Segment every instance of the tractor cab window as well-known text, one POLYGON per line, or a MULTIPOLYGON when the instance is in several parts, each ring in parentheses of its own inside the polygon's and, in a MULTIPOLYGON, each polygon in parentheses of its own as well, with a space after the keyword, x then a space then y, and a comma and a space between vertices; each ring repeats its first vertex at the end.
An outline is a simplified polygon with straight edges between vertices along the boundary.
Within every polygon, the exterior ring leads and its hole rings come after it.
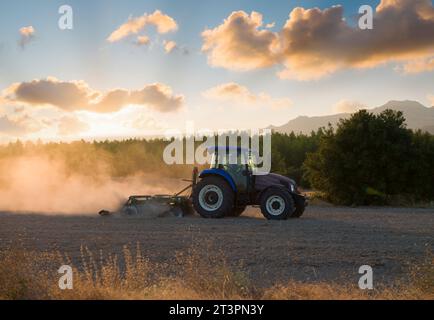
POLYGON ((250 153, 248 159, 248 168, 250 172, 254 174, 258 169, 258 157, 254 153, 250 153))
POLYGON ((213 153, 211 163, 211 168, 223 169, 229 171, 234 171, 245 170, 246 164, 249 164, 249 158, 245 152, 235 151, 230 150, 227 152, 223 152, 213 153))
POLYGON ((237 187, 240 192, 244 192, 248 190, 248 185, 249 175, 246 174, 246 168, 251 172, 249 158, 250 160, 249 152, 241 150, 220 150, 214 154, 213 152, 211 167, 213 169, 220 169, 226 171, 232 178, 237 187))

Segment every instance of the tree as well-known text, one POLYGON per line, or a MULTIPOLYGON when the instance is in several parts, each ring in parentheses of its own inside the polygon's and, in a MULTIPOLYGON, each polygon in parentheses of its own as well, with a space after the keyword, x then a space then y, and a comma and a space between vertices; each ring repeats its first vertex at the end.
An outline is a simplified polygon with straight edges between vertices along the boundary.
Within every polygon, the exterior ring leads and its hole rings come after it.
POLYGON ((318 150, 308 155, 304 165, 306 176, 314 188, 324 192, 333 203, 349 205, 353 204, 360 205, 377 203, 384 204, 391 195, 404 194, 411 192, 411 187, 408 183, 412 165, 412 132, 406 128, 405 119, 401 112, 387 110, 378 115, 362 110, 346 120, 341 120, 335 133, 331 127, 322 138, 318 150))
POLYGON ((412 151, 409 177, 407 182, 411 187, 416 200, 434 200, 434 136, 420 131, 418 131, 413 134, 412 141, 412 151))

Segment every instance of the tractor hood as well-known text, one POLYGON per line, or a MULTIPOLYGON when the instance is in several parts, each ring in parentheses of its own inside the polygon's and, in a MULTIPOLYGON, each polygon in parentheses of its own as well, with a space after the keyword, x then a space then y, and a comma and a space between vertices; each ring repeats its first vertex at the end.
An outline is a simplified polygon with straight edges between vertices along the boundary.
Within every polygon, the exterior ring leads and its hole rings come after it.
POLYGON ((261 191, 271 186, 279 186, 287 188, 291 190, 291 186, 293 186, 293 190, 296 190, 296 185, 295 181, 287 177, 280 175, 272 173, 269 173, 271 174, 260 176, 255 176, 255 188, 257 191, 261 191))

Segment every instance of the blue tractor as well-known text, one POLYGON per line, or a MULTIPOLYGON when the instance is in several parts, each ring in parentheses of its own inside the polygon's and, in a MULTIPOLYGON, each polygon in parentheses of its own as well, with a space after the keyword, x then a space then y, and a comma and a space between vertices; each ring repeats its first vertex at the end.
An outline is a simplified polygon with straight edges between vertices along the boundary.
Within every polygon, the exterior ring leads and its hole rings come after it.
POLYGON ((250 149, 219 147, 207 150, 212 153, 211 168, 200 173, 198 181, 194 177, 191 198, 195 210, 204 218, 222 218, 228 216, 240 216, 245 210, 247 206, 260 206, 263 216, 270 220, 285 220, 291 218, 300 218, 303 214, 307 205, 306 199, 299 191, 295 182, 291 179, 277 174, 255 175, 255 162, 253 158, 255 155, 250 149))
POLYGON ((221 218, 229 216, 240 216, 245 210, 247 206, 259 206, 265 218, 272 220, 285 220, 291 218, 298 218, 302 216, 307 205, 306 199, 299 191, 295 182, 291 179, 277 174, 255 175, 256 168, 254 159, 255 153, 248 149, 213 147, 207 151, 212 154, 211 168, 203 171, 199 175, 198 168, 194 168, 192 180, 188 180, 191 184, 175 195, 153 195, 131 196, 125 204, 114 213, 104 210, 98 212, 102 216, 110 216, 117 213, 124 216, 132 216, 145 215, 153 212, 155 207, 159 206, 158 216, 169 214, 182 217, 193 213, 192 206, 203 218, 221 218), (190 191, 188 195, 181 195, 190 191))

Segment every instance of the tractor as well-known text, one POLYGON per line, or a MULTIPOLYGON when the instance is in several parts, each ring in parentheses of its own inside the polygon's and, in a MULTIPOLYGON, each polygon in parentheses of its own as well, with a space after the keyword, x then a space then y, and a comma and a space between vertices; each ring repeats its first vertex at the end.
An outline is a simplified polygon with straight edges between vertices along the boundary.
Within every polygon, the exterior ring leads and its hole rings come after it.
MULTIPOLYGON (((189 185, 175 195, 131 196, 125 204, 116 212, 125 216, 135 216, 142 212, 152 211, 153 206, 168 207, 158 216, 163 216, 168 213, 180 217, 192 214, 194 208, 197 213, 204 218, 219 218, 240 216, 245 210, 247 206, 260 206, 263 216, 269 220, 285 220, 291 218, 300 218, 303 214, 307 203, 306 199, 299 191, 296 183, 292 179, 276 174, 256 175, 257 169, 254 157, 260 156, 251 149, 223 147, 212 147, 207 150, 212 155, 210 168, 202 171, 199 175, 198 168, 194 168, 192 178, 189 185)), ((102 216, 110 216, 114 213, 103 210, 98 213, 102 216)))
POLYGON ((299 191, 296 183, 291 179, 277 174, 255 175, 256 168, 254 158, 258 154, 249 149, 221 147, 213 147, 208 150, 212 155, 211 168, 200 172, 199 181, 194 181, 191 198, 195 210, 204 218, 221 218, 229 216, 235 217, 241 215, 245 210, 247 206, 260 206, 263 216, 269 220, 285 220, 291 218, 300 218, 303 214, 307 203, 306 199, 299 191))

